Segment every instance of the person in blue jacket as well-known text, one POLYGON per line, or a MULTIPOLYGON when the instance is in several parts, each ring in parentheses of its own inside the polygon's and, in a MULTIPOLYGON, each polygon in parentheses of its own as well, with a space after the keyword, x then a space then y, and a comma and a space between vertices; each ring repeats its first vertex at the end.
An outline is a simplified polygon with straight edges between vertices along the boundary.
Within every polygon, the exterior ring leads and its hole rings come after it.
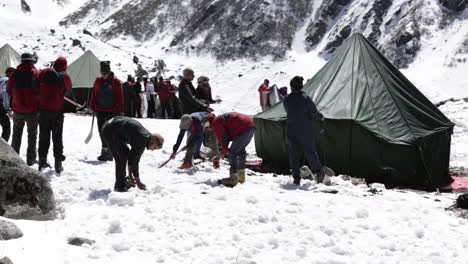
POLYGON ((190 115, 186 114, 181 117, 180 124, 180 131, 176 143, 173 147, 173 152, 170 159, 174 159, 186 132, 188 133, 187 146, 186 144, 187 149, 183 164, 177 168, 182 169, 189 169, 193 167, 193 158, 201 158, 200 153, 200 149, 203 142, 203 136, 204 126, 208 119, 208 112, 195 112, 190 115))
POLYGON ((303 87, 303 78, 299 76, 295 76, 290 82, 292 92, 284 99, 284 105, 287 115, 287 132, 288 146, 290 165, 292 171, 292 175, 294 179, 294 184, 299 185, 301 180, 300 174, 301 158, 305 155, 309 167, 313 173, 317 175, 317 181, 322 183, 324 176, 324 172, 316 148, 314 131, 313 126, 313 121, 317 120, 324 123, 324 117, 317 109, 311 98, 302 91, 303 87))

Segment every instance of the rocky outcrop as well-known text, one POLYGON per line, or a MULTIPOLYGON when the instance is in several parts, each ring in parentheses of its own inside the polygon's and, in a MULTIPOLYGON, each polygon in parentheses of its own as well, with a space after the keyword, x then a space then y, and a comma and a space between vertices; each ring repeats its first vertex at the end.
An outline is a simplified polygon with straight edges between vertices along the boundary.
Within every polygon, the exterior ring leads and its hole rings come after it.
POLYGON ((13 264, 13 263, 8 257, 4 257, 0 259, 0 264, 13 264))
POLYGON ((7 240, 16 239, 22 237, 23 235, 22 231, 13 223, 8 221, 0 220, 0 240, 7 240))
POLYGON ((463 11, 464 9, 468 7, 468 1, 466 0, 439 0, 440 4, 446 8, 454 11, 457 12, 463 11))
POLYGON ((55 202, 53 192, 49 182, 45 177, 37 171, 27 166, 26 164, 4 140, 0 138, 0 216, 15 219, 42 220, 50 220, 55 218, 55 202))
POLYGON ((128 36, 139 42, 154 42, 168 43, 161 50, 186 55, 208 53, 221 60, 245 58, 255 59, 267 56, 282 59, 292 47, 293 42, 302 43, 307 51, 316 49, 326 59, 330 58, 338 47, 354 33, 362 33, 399 68, 406 67, 413 61, 422 47, 423 39, 434 37, 434 30, 443 29, 450 26, 454 20, 467 18, 460 15, 460 11, 465 10, 468 0, 403 0, 399 1, 385 0, 324 0, 320 1, 304 0, 240 0, 236 1, 222 0, 161 0, 157 1, 143 0, 139 1, 123 0, 90 0, 81 8, 63 20, 60 24, 64 26, 79 25, 95 32, 94 36, 105 41, 128 36))

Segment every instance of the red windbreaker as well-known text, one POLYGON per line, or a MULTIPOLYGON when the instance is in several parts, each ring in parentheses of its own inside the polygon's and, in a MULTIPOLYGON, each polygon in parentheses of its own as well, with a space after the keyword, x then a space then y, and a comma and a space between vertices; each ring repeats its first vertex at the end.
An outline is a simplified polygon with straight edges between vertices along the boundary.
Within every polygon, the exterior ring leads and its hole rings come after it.
POLYGON ((27 64, 23 63, 18 66, 14 72, 10 74, 10 77, 7 83, 7 89, 8 93, 12 96, 12 108, 15 113, 19 113, 24 114, 34 113, 38 111, 39 93, 39 87, 37 81, 39 71, 35 68, 33 64, 27 64))
POLYGON ((270 92, 273 90, 267 86, 268 85, 262 84, 258 89, 258 90, 260 97, 260 106, 270 106, 270 101, 268 96, 266 101, 265 103, 263 93, 266 92, 270 92))
POLYGON ((122 86, 121 81, 115 77, 112 72, 108 80, 102 77, 98 77, 95 82, 91 95, 90 100, 90 107, 93 111, 98 112, 103 112, 122 113, 124 110, 124 100, 122 86))
POLYGON ((158 87, 157 91, 159 98, 161 102, 169 102, 171 98, 171 95, 175 93, 175 92, 174 88, 170 85, 163 81, 158 83, 158 87))
POLYGON ((255 125, 251 118, 247 115, 235 112, 231 112, 216 117, 212 114, 209 114, 209 120, 212 130, 221 146, 221 150, 223 154, 227 154, 229 141, 231 141, 249 129, 255 127, 255 125))
POLYGON ((39 99, 39 110, 43 110, 53 112, 63 112, 64 96, 65 92, 72 89, 72 83, 70 78, 66 72, 67 66, 67 60, 63 57, 59 57, 55 62, 53 67, 55 71, 49 68, 46 69, 40 72, 38 79, 39 79, 40 92, 39 99))

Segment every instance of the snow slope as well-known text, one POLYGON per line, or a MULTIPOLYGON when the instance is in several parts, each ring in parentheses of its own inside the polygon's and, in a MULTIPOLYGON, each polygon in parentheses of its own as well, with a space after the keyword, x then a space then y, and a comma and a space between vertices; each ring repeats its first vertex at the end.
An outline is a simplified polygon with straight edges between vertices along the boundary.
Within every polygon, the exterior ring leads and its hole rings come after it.
MULTIPOLYGON (((228 174, 228 165, 223 163, 219 171, 213 170, 210 164, 200 164, 188 174, 176 170, 182 156, 161 170, 156 167, 167 158, 176 139, 178 128, 178 121, 140 120, 150 131, 158 131, 167 141, 162 151, 144 153, 140 167, 142 181, 147 184, 148 190, 144 192, 133 189, 125 194, 109 193, 114 181, 114 164, 95 161, 100 145, 97 130, 89 145, 82 144, 90 125, 90 117, 66 115, 64 133, 66 159, 64 163, 65 171, 59 178, 53 171, 44 171, 51 180, 60 212, 60 218, 50 222, 15 221, 26 235, 22 238, 7 242, 0 241, 0 256, 9 256, 15 264, 44 263, 54 264, 161 263, 353 263, 439 263, 468 264, 468 222, 443 209, 452 204, 455 195, 386 190, 380 185, 373 186, 382 192, 373 195, 365 184, 355 186, 339 177, 333 179, 334 186, 327 187, 306 181, 300 189, 292 186, 288 177, 248 173, 247 183, 233 189, 215 186, 215 182, 228 174), (67 239, 76 236, 95 240, 95 245, 79 247, 67 245, 67 239), (338 190, 339 194, 328 194, 320 192, 331 188, 338 190)), ((254 144, 249 145, 249 159, 254 159, 254 144)), ((467 117, 459 121, 468 127, 467 117)), ((453 112, 459 106, 449 105, 453 112)))

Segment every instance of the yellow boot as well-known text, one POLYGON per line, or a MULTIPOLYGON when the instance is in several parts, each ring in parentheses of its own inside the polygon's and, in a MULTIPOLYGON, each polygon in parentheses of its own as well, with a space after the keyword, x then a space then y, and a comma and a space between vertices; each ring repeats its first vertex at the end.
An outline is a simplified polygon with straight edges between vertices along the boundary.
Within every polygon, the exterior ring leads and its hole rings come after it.
POLYGON ((233 188, 234 187, 238 184, 239 180, 239 174, 237 173, 231 173, 229 178, 225 178, 221 180, 218 181, 220 185, 221 184, 224 185, 224 186, 233 188))
POLYGON ((245 169, 241 169, 240 171, 239 169, 239 183, 243 184, 244 183, 245 183, 246 178, 245 169))

